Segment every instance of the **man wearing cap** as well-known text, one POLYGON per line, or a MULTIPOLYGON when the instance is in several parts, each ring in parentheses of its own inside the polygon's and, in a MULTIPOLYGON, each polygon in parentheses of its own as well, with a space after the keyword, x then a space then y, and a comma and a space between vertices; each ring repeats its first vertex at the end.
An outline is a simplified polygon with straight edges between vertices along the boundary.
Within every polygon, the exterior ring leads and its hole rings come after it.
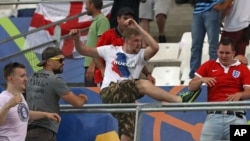
MULTIPOLYGON (((115 46, 121 46, 123 45, 123 41, 122 34, 125 29, 124 21, 129 18, 134 19, 134 11, 128 7, 124 7, 120 9, 118 13, 117 20, 118 25, 114 28, 112 28, 103 33, 103 34, 99 39, 97 43, 97 47, 98 47, 111 44, 115 46)), ((104 61, 101 57, 100 59, 95 59, 95 63, 96 63, 98 68, 96 68, 95 73, 95 77, 94 82, 97 83, 97 84, 102 82, 103 78, 105 62, 104 61)), ((145 66, 142 71, 143 73, 146 77, 149 80, 153 83, 155 83, 155 79, 153 78, 151 74, 148 70, 146 66, 145 66)))
MULTIPOLYGON (((55 47, 48 47, 43 51, 42 56, 42 61, 36 65, 44 68, 36 72, 28 79, 26 91, 26 97, 28 105, 31 110, 37 111, 52 112, 59 113, 59 99, 61 98, 70 104, 75 107, 81 107, 87 100, 87 96, 83 94, 75 95, 70 89, 62 78, 56 75, 63 72, 64 60, 64 56, 59 48, 55 47)), ((29 123, 28 129, 28 133, 25 141, 55 141, 56 134, 58 130, 59 124, 53 121, 45 119, 40 120, 35 120, 29 123)))

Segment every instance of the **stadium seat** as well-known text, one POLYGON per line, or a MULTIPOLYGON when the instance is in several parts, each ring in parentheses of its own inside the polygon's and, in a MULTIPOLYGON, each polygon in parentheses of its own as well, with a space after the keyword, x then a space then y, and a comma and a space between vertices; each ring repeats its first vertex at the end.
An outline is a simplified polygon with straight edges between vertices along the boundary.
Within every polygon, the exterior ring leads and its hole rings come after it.
POLYGON ((177 67, 172 66, 168 67, 155 67, 153 70, 152 75, 156 80, 156 84, 154 85, 159 86, 165 86, 180 85, 180 67, 177 67))
POLYGON ((178 60, 182 62, 184 59, 189 58, 190 58, 191 52, 191 43, 187 43, 189 44, 182 44, 180 49, 180 53, 178 57, 178 60))
MULTIPOLYGON (((180 80, 185 83, 186 80, 189 80, 190 64, 190 58, 191 57, 187 56, 182 60, 180 67, 181 76, 180 80)), ((202 57, 201 64, 203 64, 205 62, 209 60, 209 55, 207 54, 203 54, 202 57)))
POLYGON ((191 32, 187 32, 183 33, 183 34, 181 38, 180 42, 184 44, 191 44, 192 43, 192 39, 191 32))
MULTIPOLYGON (((180 54, 178 58, 179 61, 183 61, 184 59, 192 57, 191 56, 191 47, 192 47, 191 43, 187 44, 182 44, 180 50, 180 54)), ((202 55, 206 55, 209 54, 209 44, 207 43, 203 43, 202 54, 202 55)))
MULTIPOLYGON (((192 36, 191 32, 187 32, 183 33, 183 34, 181 38, 180 42, 186 44, 191 44, 192 42, 192 36)), ((205 34, 204 41, 204 43, 208 43, 208 38, 207 34, 205 34)), ((219 35, 219 40, 221 36, 222 35, 219 35)))
POLYGON ((159 50, 156 55, 149 60, 149 62, 161 62, 178 61, 179 51, 179 43, 159 43, 159 50))

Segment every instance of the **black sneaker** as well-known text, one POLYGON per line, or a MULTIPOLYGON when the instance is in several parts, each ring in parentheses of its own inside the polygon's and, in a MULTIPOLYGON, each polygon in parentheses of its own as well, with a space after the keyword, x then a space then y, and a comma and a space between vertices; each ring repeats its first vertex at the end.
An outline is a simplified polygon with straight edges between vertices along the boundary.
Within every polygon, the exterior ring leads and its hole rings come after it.
POLYGON ((201 91, 201 88, 193 92, 186 91, 188 92, 181 93, 180 97, 182 98, 182 102, 188 102, 189 103, 195 101, 193 100, 197 100, 195 99, 200 95, 201 91))
POLYGON ((165 36, 163 35, 161 36, 159 36, 158 39, 159 43, 166 43, 167 41, 165 36))

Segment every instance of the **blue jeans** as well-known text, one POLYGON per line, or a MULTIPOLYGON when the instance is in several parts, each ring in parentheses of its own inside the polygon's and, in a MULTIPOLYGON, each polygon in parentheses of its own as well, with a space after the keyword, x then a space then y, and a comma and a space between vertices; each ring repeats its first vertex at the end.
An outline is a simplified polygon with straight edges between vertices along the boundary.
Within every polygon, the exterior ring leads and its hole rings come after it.
POLYGON ((189 78, 193 78, 195 72, 201 64, 202 55, 202 51, 205 34, 207 33, 209 46, 209 53, 210 59, 217 59, 217 50, 219 41, 220 27, 220 13, 215 10, 211 9, 207 11, 202 13, 197 14, 193 14, 192 27, 192 41, 191 54, 190 65, 190 69, 189 78))
POLYGON ((245 116, 243 114, 243 118, 240 118, 234 115, 218 114, 208 114, 204 123, 201 134, 200 141, 214 141, 229 140, 230 136, 230 125, 239 124, 247 124, 247 121, 245 116))

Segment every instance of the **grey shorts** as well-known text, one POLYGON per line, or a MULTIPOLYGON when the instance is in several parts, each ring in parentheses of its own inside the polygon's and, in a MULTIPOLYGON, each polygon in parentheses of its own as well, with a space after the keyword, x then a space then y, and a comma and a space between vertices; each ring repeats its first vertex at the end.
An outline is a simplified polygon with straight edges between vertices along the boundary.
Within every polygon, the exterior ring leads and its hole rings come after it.
POLYGON ((169 11, 172 1, 173 0, 146 0, 146 2, 144 3, 141 2, 139 8, 139 18, 142 19, 146 19, 153 20, 155 15, 156 17, 159 14, 163 14, 167 15, 169 11))

